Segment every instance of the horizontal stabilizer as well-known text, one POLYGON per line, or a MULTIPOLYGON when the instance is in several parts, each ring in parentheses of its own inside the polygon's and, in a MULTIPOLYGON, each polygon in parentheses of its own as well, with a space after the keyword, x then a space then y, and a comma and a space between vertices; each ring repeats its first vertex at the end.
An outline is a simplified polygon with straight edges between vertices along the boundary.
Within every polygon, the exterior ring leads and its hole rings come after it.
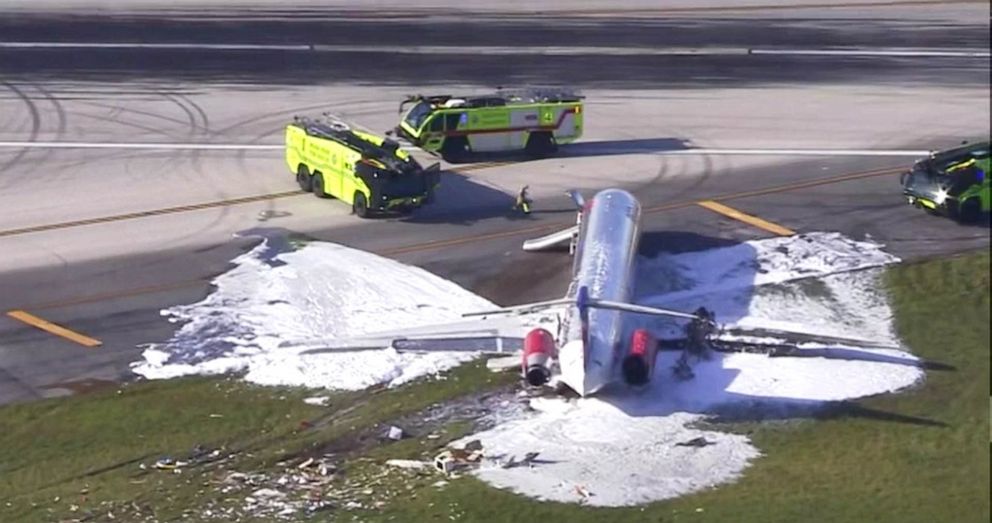
POLYGON ((567 246, 572 240, 574 236, 578 234, 579 226, 572 226, 572 227, 537 238, 526 240, 523 244, 522 248, 526 251, 539 251, 549 249, 556 246, 567 246))

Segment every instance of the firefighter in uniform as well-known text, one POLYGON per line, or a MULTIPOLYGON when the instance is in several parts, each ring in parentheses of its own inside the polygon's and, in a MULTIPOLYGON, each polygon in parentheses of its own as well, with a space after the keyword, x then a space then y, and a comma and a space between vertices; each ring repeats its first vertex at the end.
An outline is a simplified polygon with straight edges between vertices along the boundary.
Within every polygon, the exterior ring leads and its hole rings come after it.
POLYGON ((529 186, 525 184, 521 189, 517 195, 513 209, 515 211, 519 210, 528 215, 531 213, 531 204, 532 202, 529 198, 527 193, 529 186))

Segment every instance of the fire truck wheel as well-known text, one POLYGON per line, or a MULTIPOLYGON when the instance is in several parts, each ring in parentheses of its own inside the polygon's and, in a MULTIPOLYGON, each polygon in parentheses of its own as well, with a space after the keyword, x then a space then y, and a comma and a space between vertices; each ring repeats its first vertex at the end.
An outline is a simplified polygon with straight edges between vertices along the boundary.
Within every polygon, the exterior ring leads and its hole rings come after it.
POLYGON ((322 199, 326 198, 327 196, 324 190, 324 180, 322 174, 318 172, 312 176, 312 190, 315 196, 322 199))
POLYGON ((965 223, 974 223, 979 220, 981 212, 978 198, 970 198, 962 203, 959 208, 958 221, 965 223))
POLYGON ((360 192, 355 192, 353 207, 353 211, 358 217, 365 218, 369 216, 369 212, 366 198, 364 194, 360 192))
POLYGON ((312 192, 312 185, 313 181, 308 169, 305 165, 301 164, 298 168, 296 176, 297 183, 304 192, 312 192))
POLYGON ((527 153, 533 157, 540 158, 548 156, 555 152, 556 145, 551 134, 546 132, 535 132, 530 135, 525 148, 527 153))

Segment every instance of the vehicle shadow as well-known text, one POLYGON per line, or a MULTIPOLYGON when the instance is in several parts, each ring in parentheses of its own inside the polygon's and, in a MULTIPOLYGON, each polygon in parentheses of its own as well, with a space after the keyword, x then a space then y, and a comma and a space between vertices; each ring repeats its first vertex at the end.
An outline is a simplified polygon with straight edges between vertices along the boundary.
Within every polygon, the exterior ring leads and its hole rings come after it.
POLYGON ((545 158, 536 158, 521 151, 499 152, 473 152, 456 159, 450 158, 445 158, 446 162, 452 165, 463 165, 484 162, 521 162, 536 161, 544 159, 593 157, 632 154, 648 154, 691 149, 691 142, 677 138, 663 137, 661 138, 647 138, 589 141, 582 141, 560 146, 557 152, 545 158))
POLYGON ((502 190, 454 170, 445 170, 441 172, 440 183, 435 192, 434 202, 417 209, 410 215, 383 215, 411 223, 435 224, 444 223, 469 226, 479 221, 496 217, 519 218, 528 218, 522 212, 514 210, 515 196, 508 194, 502 190))
POLYGON ((976 220, 970 221, 965 221, 957 220, 956 222, 960 227, 977 228, 983 228, 988 229, 992 228, 992 214, 988 213, 982 213, 976 220))
MULTIPOLYGON (((938 362, 913 359, 884 351, 829 346, 815 349, 800 348, 802 359, 811 358, 822 362, 823 370, 814 362, 797 362, 795 357, 768 358, 762 355, 737 355, 711 351, 703 356, 690 356, 693 378, 685 380, 677 379, 673 370, 681 353, 673 351, 659 352, 651 383, 637 389, 618 384, 607 390, 600 398, 630 416, 666 416, 680 412, 706 415, 711 422, 752 421, 806 417, 863 417, 880 420, 931 426, 943 426, 942 422, 862 407, 854 401, 826 401, 818 399, 821 391, 831 390, 831 397, 839 386, 829 374, 838 360, 858 362, 870 372, 888 372, 884 367, 870 368, 875 365, 897 365, 917 367, 929 371, 955 371, 956 367, 938 362)), ((753 307, 768 307, 769 300, 765 294, 759 302, 759 276, 767 273, 765 256, 751 244, 680 231, 646 232, 642 237, 636 275, 635 302, 687 312, 702 306, 714 312, 718 323, 732 325, 749 316, 753 307)), ((625 326, 627 338, 635 328, 645 328, 663 338, 681 338, 685 321, 631 315, 625 326)), ((787 292, 801 292, 801 286, 796 285, 787 292)), ((835 327, 850 328, 846 322, 835 327)))

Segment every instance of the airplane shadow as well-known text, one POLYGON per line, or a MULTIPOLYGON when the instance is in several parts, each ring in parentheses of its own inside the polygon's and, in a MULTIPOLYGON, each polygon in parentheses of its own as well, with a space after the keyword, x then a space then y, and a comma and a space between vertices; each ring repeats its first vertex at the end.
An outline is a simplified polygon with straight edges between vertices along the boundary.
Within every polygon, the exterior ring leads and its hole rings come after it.
POLYGON ((812 357, 816 358, 886 363, 918 367, 926 370, 939 371, 957 371, 956 367, 952 365, 933 361, 920 359, 916 360, 894 356, 882 353, 834 347, 832 348, 803 348, 799 356, 785 356, 789 357, 812 357))
MULTIPOLYGON (((768 385, 742 379, 739 359, 733 359, 736 355, 712 352, 705 358, 690 358, 694 378, 678 380, 672 372, 680 353, 664 350, 658 355, 652 381, 641 389, 618 384, 604 391, 600 398, 631 416, 665 416, 680 412, 703 414, 712 422, 779 420, 806 417, 819 419, 853 417, 937 427, 945 426, 943 422, 873 409, 851 401, 823 401, 816 398, 817 388, 829 390, 836 385, 826 376, 820 376, 806 368, 810 375, 799 387, 782 387, 788 376, 770 376, 768 385), (799 395, 779 390, 803 390, 799 395), (738 392, 742 387, 750 393, 738 392)), ((759 254, 751 244, 680 231, 644 232, 640 245, 634 302, 690 312, 703 305, 714 312, 718 323, 733 324, 748 316, 759 289, 755 287, 759 271, 763 271, 759 254)), ((840 347, 801 349, 800 357, 914 366, 930 371, 956 371, 952 365, 903 357, 889 352, 840 347)), ((682 337, 682 322, 631 314, 625 328, 627 337, 635 328, 646 328, 662 337, 682 337)), ((772 373, 777 357, 760 365, 772 373)), ((790 366, 782 366, 782 372, 789 372, 790 366)))

